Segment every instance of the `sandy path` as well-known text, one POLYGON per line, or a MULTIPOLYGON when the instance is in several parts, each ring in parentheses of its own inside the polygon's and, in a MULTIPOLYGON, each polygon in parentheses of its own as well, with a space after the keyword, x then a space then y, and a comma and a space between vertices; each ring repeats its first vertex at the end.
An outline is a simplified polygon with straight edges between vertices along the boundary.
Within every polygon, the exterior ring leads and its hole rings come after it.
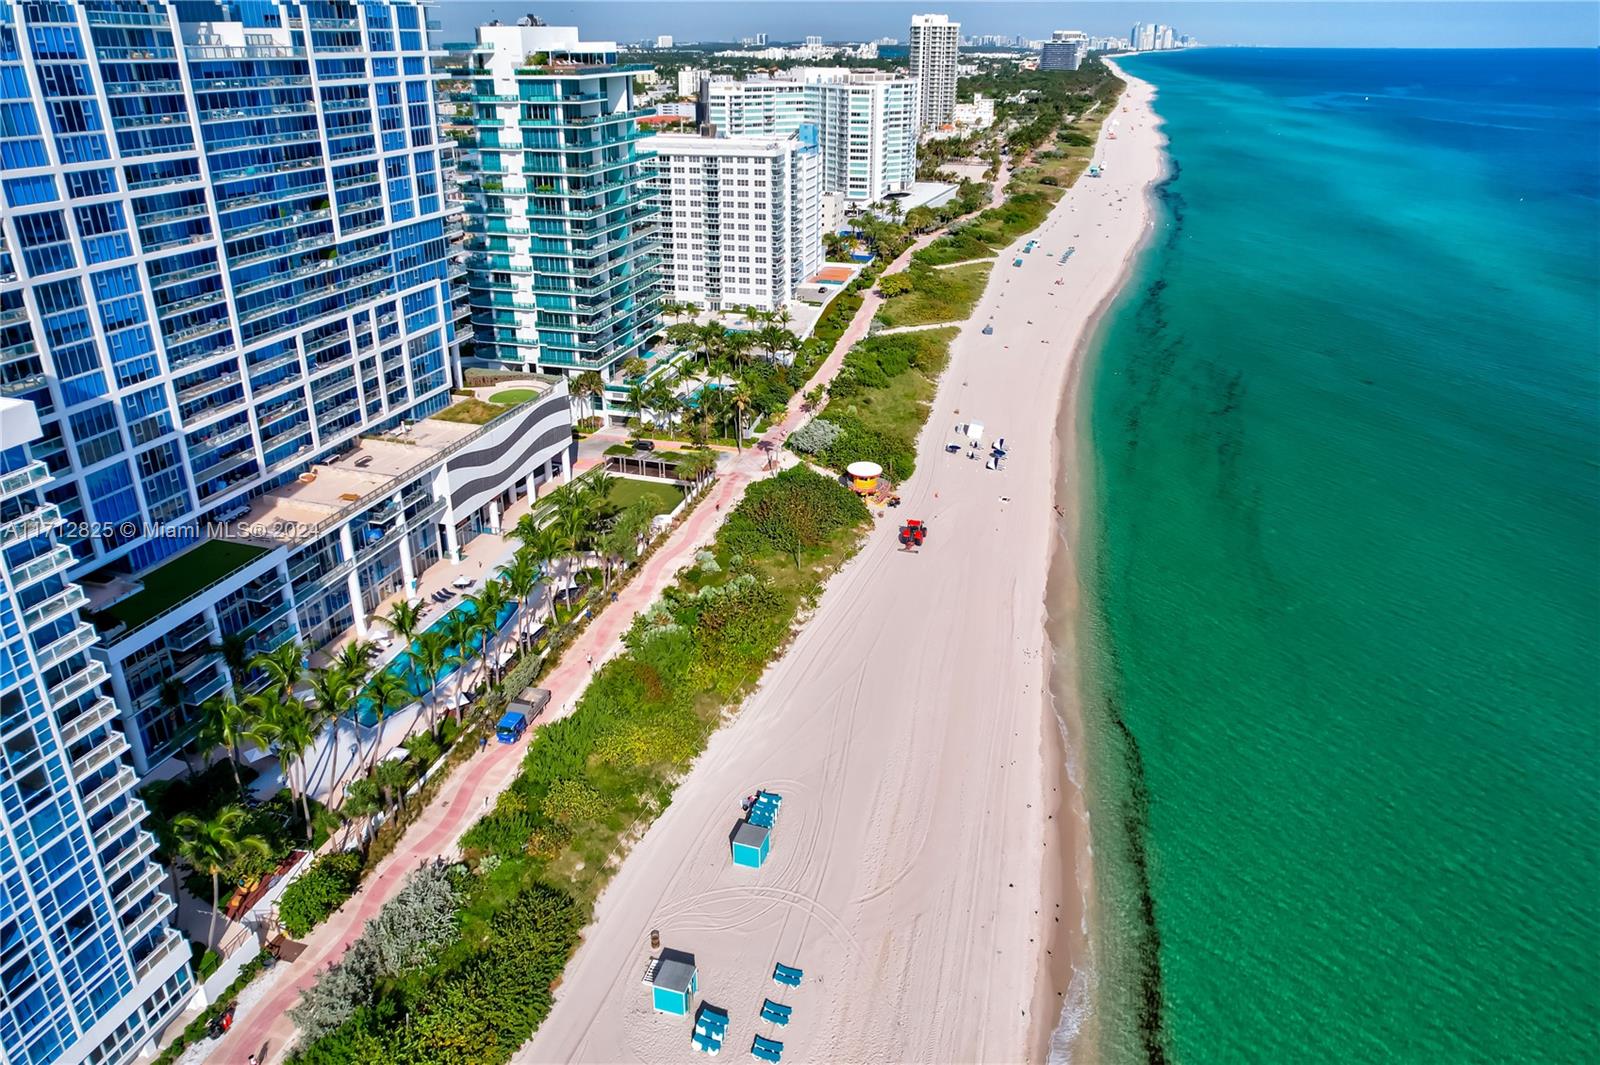
POLYGON ((816 612, 734 721, 721 730, 600 899, 595 920, 558 989, 555 1010, 516 1061, 695 1061, 688 1020, 654 1014, 641 981, 654 928, 666 946, 696 954, 703 999, 731 1011, 727 1049, 742 1058, 757 1032, 783 1041, 786 1061, 1018 1061, 1035 1055, 1057 1016, 1034 1006, 1046 941, 1062 923, 1079 921, 1076 897, 1040 898, 1071 859, 1051 818, 1064 799, 1047 689, 1043 592, 1056 523, 1053 512, 1056 408, 1083 330, 1117 284, 1147 225, 1144 189, 1160 172, 1159 142, 1148 116, 1149 86, 1135 80, 1118 111, 1118 139, 1102 141, 1109 176, 1080 181, 1035 234, 1043 243, 1015 269, 1007 252, 970 324, 962 329, 921 444, 921 470, 901 491, 905 506, 873 531, 862 551, 831 583, 816 612), (786 796, 765 869, 733 868, 726 844, 743 796, 761 786, 786 796), (1012 453, 1003 473, 941 450, 953 424, 971 419, 1006 439, 1012 453), (911 516, 930 522, 930 541, 915 555, 897 548, 893 521, 911 516), (766 995, 795 1009, 786 1029, 757 1021, 766 995), (778 960, 806 970, 802 988, 781 990, 768 977, 778 960), (1068 244, 1078 250, 1064 267, 1057 258, 1068 244))

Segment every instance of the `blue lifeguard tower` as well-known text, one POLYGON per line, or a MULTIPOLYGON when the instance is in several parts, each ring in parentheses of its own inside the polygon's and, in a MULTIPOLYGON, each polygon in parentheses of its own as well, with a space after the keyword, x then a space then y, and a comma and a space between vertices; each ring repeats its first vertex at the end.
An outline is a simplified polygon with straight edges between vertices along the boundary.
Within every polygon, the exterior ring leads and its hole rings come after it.
POLYGON ((698 990, 698 976, 694 956, 680 951, 665 949, 656 957, 652 959, 646 972, 644 982, 651 986, 653 1007, 657 1012, 680 1016, 688 1015, 695 994, 698 990))
POLYGON ((760 868, 768 856, 770 844, 770 829, 747 821, 742 821, 735 827, 731 844, 733 861, 735 865, 751 868, 760 868))

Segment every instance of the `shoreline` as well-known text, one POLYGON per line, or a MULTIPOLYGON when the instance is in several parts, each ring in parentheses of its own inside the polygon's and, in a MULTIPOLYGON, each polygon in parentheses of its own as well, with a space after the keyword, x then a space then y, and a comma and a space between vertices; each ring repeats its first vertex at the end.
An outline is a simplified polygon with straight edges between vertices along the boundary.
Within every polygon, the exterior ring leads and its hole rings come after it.
MULTIPOLYGON (((1096 150, 1113 158, 1109 177, 1076 181, 1037 228, 1002 251, 975 312, 962 322, 918 440, 919 470, 901 489, 901 510, 880 512, 857 555, 832 577, 808 618, 744 704, 717 732, 600 896, 583 941, 568 965, 550 1014, 514 1061, 695 1061, 685 1025, 654 1013, 638 984, 652 943, 695 955, 702 998, 731 1012, 746 1039, 769 993, 774 962, 804 969, 804 986, 781 993, 795 1020, 774 1035, 800 1060, 1017 1061, 1037 1056, 1057 1023, 1066 987, 1052 987, 1056 927, 1080 931, 1086 833, 1059 834, 1079 821, 1076 785, 1064 787, 1065 750, 1051 696, 1045 589, 1056 539, 1057 422, 1089 328, 1125 279, 1128 261, 1144 238, 1143 193, 1160 174, 1160 155, 1146 133, 1108 142, 1109 120, 1096 150), (769 859, 758 871, 731 867, 727 840, 740 800, 754 788, 768 788, 785 796, 769 859), (1001 471, 944 450, 954 424, 983 420, 985 443, 1006 436, 1009 453, 1001 471), (927 521, 931 537, 920 552, 901 550, 896 527, 911 518, 927 521)), ((1133 81, 1111 113, 1122 120, 1141 103, 1133 81)))
MULTIPOLYGON (((1158 133, 1159 174, 1143 188, 1138 215, 1146 224, 1138 241, 1124 256, 1115 283, 1088 316, 1072 354, 1053 429, 1055 463, 1052 472, 1058 515, 1050 551, 1044 602, 1047 672, 1044 722, 1046 764, 1053 769, 1061 796, 1051 829, 1061 854, 1073 854, 1070 871, 1076 883, 1079 907, 1070 923, 1051 924, 1044 940, 1048 951, 1040 960, 1043 977, 1034 1001, 1037 1013, 1055 998, 1057 1015, 1030 1039, 1033 1060, 1063 1065, 1091 1065, 1096 1061, 1095 1034, 1098 1017, 1093 986, 1097 943, 1091 821, 1087 795, 1084 702, 1089 696, 1084 635, 1084 577, 1079 568, 1088 500, 1081 486, 1093 472, 1085 388, 1107 316, 1132 280, 1135 265, 1154 241, 1155 187, 1169 172, 1165 136, 1158 133)), ((1114 113, 1119 113, 1136 84, 1150 93, 1142 102, 1147 121, 1158 132, 1161 122, 1153 106, 1155 92, 1148 82, 1130 76, 1112 60, 1104 60, 1127 85, 1114 113)), ((1043 884, 1045 897, 1058 893, 1070 869, 1065 863, 1045 867, 1043 884)))

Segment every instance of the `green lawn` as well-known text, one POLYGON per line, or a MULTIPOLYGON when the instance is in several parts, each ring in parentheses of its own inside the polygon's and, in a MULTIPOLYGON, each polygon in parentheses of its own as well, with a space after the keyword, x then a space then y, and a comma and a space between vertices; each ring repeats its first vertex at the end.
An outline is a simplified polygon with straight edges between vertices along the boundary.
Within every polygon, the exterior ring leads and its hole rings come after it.
POLYGON ((466 424, 483 425, 505 413, 505 409, 501 405, 472 398, 467 398, 459 401, 447 408, 432 415, 434 419, 466 424))
POLYGON ((876 321, 886 328, 960 321, 968 317, 981 296, 993 266, 992 262, 981 262, 944 269, 935 269, 914 265, 907 271, 914 283, 913 292, 886 301, 876 315, 876 321))
POLYGON ((132 628, 138 627, 209 585, 266 553, 266 549, 257 546, 210 538, 142 576, 143 590, 107 608, 98 615, 109 623, 122 622, 132 628))
POLYGON ((677 507, 684 497, 683 491, 674 485, 623 477, 616 477, 607 501, 620 512, 643 498, 652 500, 657 514, 668 513, 677 507))
POLYGON ((534 389, 513 388, 494 393, 489 399, 490 403, 512 406, 527 402, 537 398, 538 394, 534 389))

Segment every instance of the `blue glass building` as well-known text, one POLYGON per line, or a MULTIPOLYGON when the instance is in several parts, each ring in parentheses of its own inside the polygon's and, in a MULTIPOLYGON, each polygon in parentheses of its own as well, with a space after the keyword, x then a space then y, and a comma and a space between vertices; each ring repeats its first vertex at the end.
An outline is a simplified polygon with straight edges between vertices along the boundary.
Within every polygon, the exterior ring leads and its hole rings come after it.
POLYGON ((187 552, 207 537, 206 522, 244 515, 254 498, 292 483, 366 434, 424 417, 449 403, 451 330, 444 196, 431 69, 429 4, 405 0, 291 3, 280 0, 80 0, 0 4, 0 395, 31 400, 43 431, 33 450, 51 475, 39 491, 63 518, 62 539, 104 639, 100 650, 141 771, 172 753, 188 734, 197 704, 229 683, 220 659, 206 650, 228 631, 249 631, 258 651, 310 632, 336 631, 362 608, 320 593, 296 600, 286 559, 240 551, 187 552), (161 682, 176 677, 184 690, 175 700, 161 682))
POLYGON ((48 466, 29 452, 41 429, 31 403, 0 397, 0 743, 5 753, 0 765, 0 1060, 10 1063, 130 1061, 185 1004, 192 990, 187 941, 168 923, 175 904, 163 890, 167 873, 149 859, 156 843, 141 826, 146 808, 132 793, 135 779, 115 705, 105 692, 106 669, 87 652, 96 640, 94 628, 78 616, 86 597, 66 576, 77 556, 54 535, 64 516, 44 495, 52 479, 48 466))

